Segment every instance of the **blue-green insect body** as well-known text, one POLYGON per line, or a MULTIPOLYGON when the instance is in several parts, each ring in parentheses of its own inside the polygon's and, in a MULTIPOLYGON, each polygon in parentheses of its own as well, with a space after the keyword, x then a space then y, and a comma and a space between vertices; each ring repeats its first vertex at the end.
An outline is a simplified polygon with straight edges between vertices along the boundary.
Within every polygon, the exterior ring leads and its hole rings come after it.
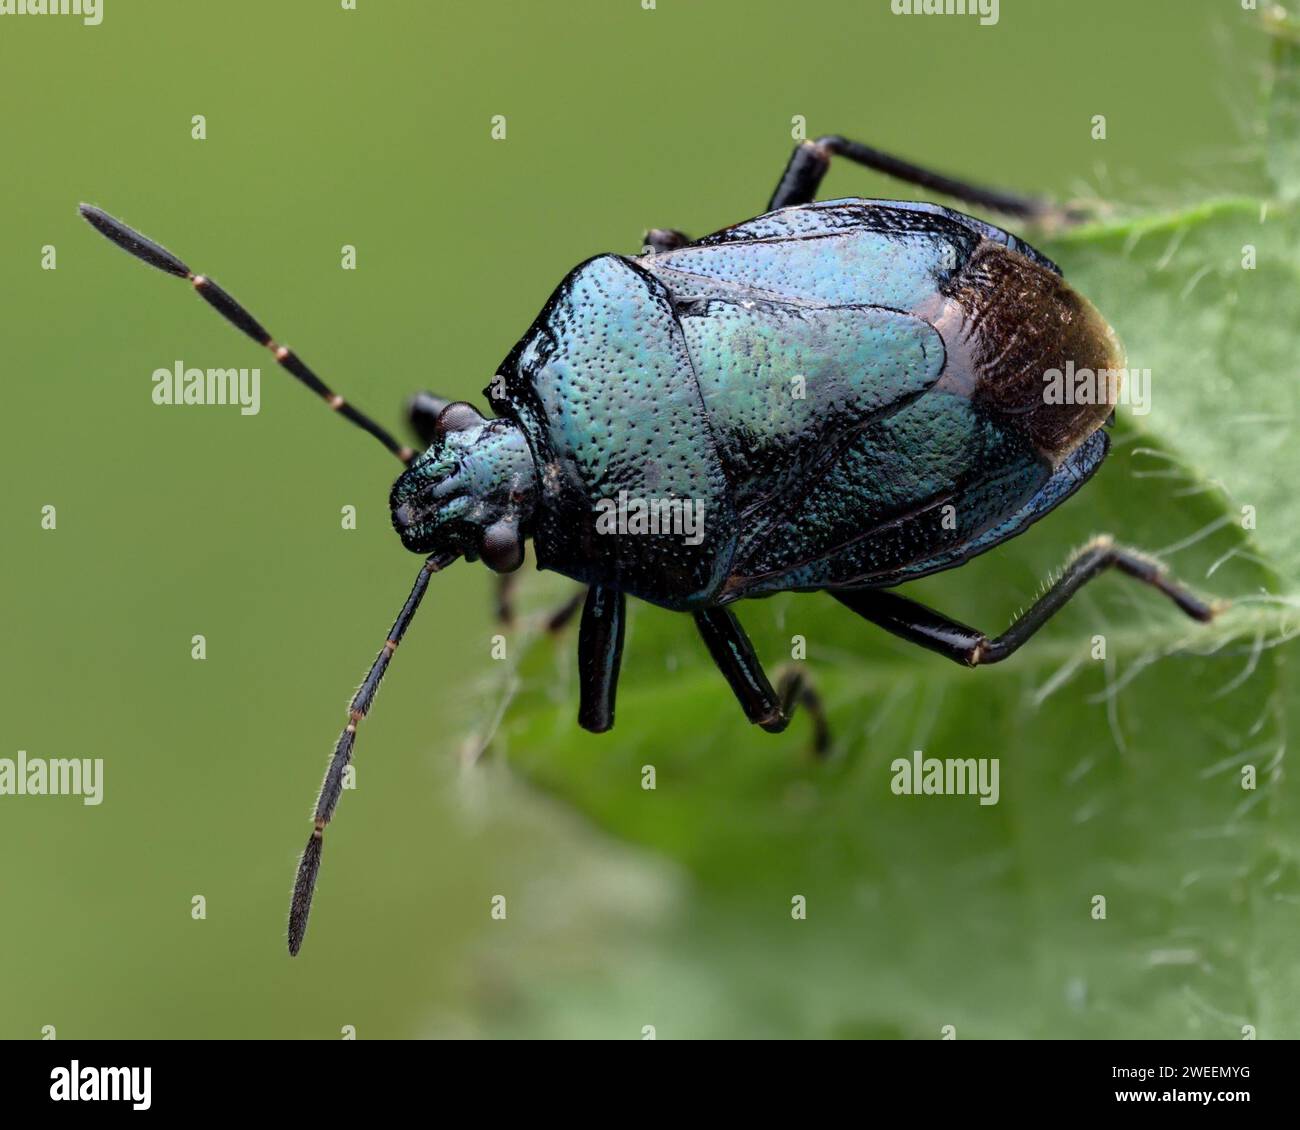
MULTIPOLYGON (((1090 305, 1063 282, 1051 261, 1003 230, 933 205, 846 200, 787 208, 663 254, 594 257, 568 274, 485 392, 501 418, 518 428, 531 453, 533 475, 507 522, 535 542, 538 565, 674 609, 690 610, 783 590, 886 586, 954 565, 1010 537, 1063 500, 1095 470, 1105 453, 1107 405, 1045 405, 1041 374, 1066 362, 1105 370, 1122 365, 1116 339, 1090 305), (706 536, 694 546, 675 533, 610 535, 597 524, 602 501, 620 497, 689 501, 701 511, 706 536)), ((445 454, 435 445, 394 488, 399 527, 409 547, 427 553, 445 546, 474 556, 482 548, 433 503, 447 487, 445 454)), ((458 507, 485 494, 456 477, 458 507)), ((521 478, 517 443, 510 476, 521 478)), ((504 518, 494 510, 479 529, 504 518)))
POLYGON ((289 951, 302 945, 328 826, 342 793, 356 734, 434 574, 462 556, 507 574, 520 567, 530 537, 539 563, 587 585, 578 640, 579 725, 597 733, 613 727, 628 595, 690 614, 750 723, 780 733, 801 704, 812 717, 814 750, 830 750, 829 727, 803 667, 786 667, 773 686, 729 604, 785 590, 825 590, 850 611, 910 642, 972 668, 1008 658, 1088 581, 1112 567, 1159 590, 1191 618, 1208 621, 1218 609, 1172 579, 1158 563, 1103 536, 1088 544, 1014 625, 992 638, 890 590, 904 581, 958 565, 1017 534, 1070 496, 1098 468, 1108 449, 1104 425, 1118 394, 1123 354, 1109 326, 1038 251, 1001 229, 935 204, 858 200, 812 203, 833 154, 982 207, 1027 217, 1070 216, 1041 201, 972 185, 832 134, 796 146, 765 214, 692 243, 678 231, 652 231, 646 254, 590 258, 567 275, 485 390, 497 417, 423 392, 411 401, 410 421, 428 449, 419 455, 334 391, 229 293, 158 243, 90 204, 81 213, 104 237, 153 267, 188 282, 211 307, 273 355, 278 365, 407 465, 390 494, 393 524, 406 547, 428 556, 350 707, 322 786, 290 901, 289 951), (1059 371, 1093 375, 1093 394, 1064 404, 1044 386, 1059 371))

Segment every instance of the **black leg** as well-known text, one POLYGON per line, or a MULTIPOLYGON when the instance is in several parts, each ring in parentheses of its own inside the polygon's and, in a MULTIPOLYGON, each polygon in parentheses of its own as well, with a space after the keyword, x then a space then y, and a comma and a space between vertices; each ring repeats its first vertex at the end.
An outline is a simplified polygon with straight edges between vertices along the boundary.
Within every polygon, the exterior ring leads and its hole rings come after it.
POLYGON ((804 141, 795 148, 768 206, 768 210, 812 202, 834 155, 841 156, 871 169, 955 199, 1010 215, 1031 218, 1041 217, 1056 212, 1056 207, 1046 201, 974 185, 921 167, 867 146, 836 135, 828 135, 813 141, 804 141))
POLYGON ((648 247, 652 253, 660 253, 673 250, 691 243, 690 237, 676 229, 651 229, 643 234, 643 247, 648 247))
POLYGON ((1166 594, 1188 617, 1208 623, 1223 606, 1205 602, 1179 582, 1170 578, 1162 565, 1136 551, 1122 547, 1103 537, 1088 544, 1066 567, 1058 581, 1007 630, 993 639, 914 601, 885 590, 828 590, 836 599, 865 618, 892 633, 964 665, 973 667, 1003 661, 1016 651, 1089 581, 1112 567, 1166 594))
POLYGON ((598 733, 607 731, 613 727, 618 676, 624 639, 626 604, 625 595, 620 591, 597 585, 587 590, 580 629, 578 647, 580 694, 579 724, 589 731, 598 733))
POLYGON ((425 449, 432 445, 437 434, 434 424, 439 414, 454 401, 436 395, 427 391, 422 391, 411 397, 407 402, 406 410, 408 423, 425 449))
POLYGON ((424 596, 431 576, 455 559, 433 555, 426 560, 407 599, 397 617, 366 677, 352 698, 349 708, 349 721, 340 735, 320 790, 315 810, 313 830, 300 860, 291 901, 288 931, 288 943, 291 956, 298 953, 305 935, 323 847, 323 833, 333 816, 344 786, 344 774, 351 761, 358 725, 367 716, 391 659, 424 596))
POLYGON ((807 710, 813 726, 813 751, 819 757, 827 755, 830 748, 830 734, 828 720, 820 697, 817 693, 806 670, 796 665, 789 665, 778 672, 776 690, 782 714, 789 720, 800 704, 807 710))
POLYGON ((578 590, 549 616, 546 626, 548 632, 556 636, 563 631, 583 604, 589 590, 584 586, 578 590))
POLYGON ((514 597, 521 571, 517 570, 511 572, 497 575, 495 593, 495 617, 500 626, 509 627, 513 625, 515 616, 514 597))
MULTIPOLYGON (((509 627, 514 624, 516 611, 514 597, 523 573, 521 569, 497 575, 495 593, 495 617, 500 626, 509 627)), ((557 636, 565 629, 582 605, 588 591, 584 585, 547 617, 546 632, 557 636)))
POLYGON ((774 690, 764 672, 748 637, 734 615, 727 608, 710 608, 694 613, 696 624, 714 661, 729 683, 749 721, 772 733, 782 732, 787 726, 800 703, 809 708, 814 722, 814 747, 819 756, 829 749, 829 737, 824 712, 804 673, 796 668, 787 669, 778 680, 778 690, 774 690))

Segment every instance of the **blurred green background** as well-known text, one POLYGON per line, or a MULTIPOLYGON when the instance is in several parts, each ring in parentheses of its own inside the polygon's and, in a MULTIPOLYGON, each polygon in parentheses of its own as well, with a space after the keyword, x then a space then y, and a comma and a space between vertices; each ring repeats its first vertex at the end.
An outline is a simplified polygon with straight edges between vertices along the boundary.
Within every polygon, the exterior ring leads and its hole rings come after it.
MULTIPOLYGON (((311 933, 299 960, 285 954, 283 915, 314 792, 346 706, 418 568, 392 535, 385 501, 397 464, 326 411, 180 285, 115 251, 76 217, 79 199, 102 205, 212 274, 349 399, 395 425, 403 397, 421 387, 473 400, 569 266, 599 251, 632 251, 651 225, 701 234, 760 212, 789 152, 794 114, 815 133, 839 132, 987 183, 1164 208, 1252 188, 1251 130, 1268 45, 1234 0, 1002 0, 1000 22, 891 16, 887 0, 658 0, 415 2, 107 0, 101 27, 53 17, 0 17, 4 406, 2 755, 104 758, 105 802, 0 797, 0 1037, 201 1037, 476 1036, 807 1035, 1018 1035, 1235 1035, 1267 992, 1246 971, 1229 912, 1187 923, 1187 844, 1219 818, 1183 793, 1219 758, 1208 721, 1177 734, 1153 715, 1140 745, 1155 761, 1185 759, 1178 776, 1089 803, 1062 775, 1084 759, 1124 769, 1116 722, 1089 684, 1031 704, 1024 671, 986 672, 945 699, 939 660, 916 660, 863 624, 846 624, 820 653, 833 707, 853 714, 831 767, 809 766, 798 725, 782 740, 748 733, 720 679, 703 671, 691 623, 645 612, 633 623, 618 731, 597 739, 576 730, 571 646, 537 641, 521 666, 493 663, 489 576, 462 565, 437 579, 357 746, 358 782, 331 829, 311 933), (888 797, 888 759, 909 754, 922 720, 944 718, 938 756, 995 754, 1023 708, 1040 718, 1035 775, 990 815, 959 799, 911 804, 888 797), (1158 903, 1092 968, 1083 936, 1005 947, 1035 930, 1025 908, 1055 922, 1055 898, 1088 911, 1069 814, 1092 826, 1122 884, 1158 856, 1158 903), (263 367, 262 412, 153 406, 150 373, 175 363, 263 367), (1062 851, 1010 900, 971 898, 1016 839, 1028 861, 1063 836, 1062 851), (1094 1005, 1175 968, 1156 996, 1171 1004, 1149 1025, 1094 1005), (660 757, 685 804, 639 791, 639 767, 660 757), (816 839, 825 803, 872 837, 816 839), (836 656, 874 661, 874 683, 835 682, 836 656), (485 757, 466 755, 503 709, 505 722, 485 757), (808 922, 791 923, 790 895, 811 892, 808 922), (765 842, 817 847, 762 861, 765 842), (873 734, 873 703, 905 719, 873 734), (358 270, 340 270, 341 245, 357 247, 358 270), (39 528, 44 504, 57 505, 58 531, 39 528), (1093 114, 1108 116, 1107 141, 1089 137, 1093 114), (190 659, 193 634, 207 636, 208 659, 190 659), (358 507, 359 529, 339 528, 346 504, 358 507), (57 247, 57 271, 40 269, 44 244, 57 247), (207 140, 191 139, 193 114, 206 115, 207 140), (506 141, 489 138, 495 114, 508 119, 506 141), (507 921, 489 917, 497 894, 508 897, 507 921), (1173 813, 1151 832, 1148 807, 1173 813)), ((1114 519, 1128 540, 1160 547, 1214 519, 1203 498, 1168 508, 1119 500, 1036 528, 1010 570, 991 565, 925 582, 935 604, 993 630, 1015 611, 1073 540, 1114 519)), ((804 596, 741 610, 774 666, 804 596)), ((914 196, 910 190, 841 163, 823 195, 914 196)), ((1246 660, 1168 675, 1169 694, 1208 699, 1246 660)), ((1108 581, 1118 624, 1138 624, 1153 601, 1108 581)), ((521 600, 533 612, 570 591, 562 580, 529 576, 521 600)), ((1252 700, 1222 715, 1224 728, 1248 730, 1261 706, 1252 700)), ((1122 302, 1091 294, 1130 340, 1122 302)))

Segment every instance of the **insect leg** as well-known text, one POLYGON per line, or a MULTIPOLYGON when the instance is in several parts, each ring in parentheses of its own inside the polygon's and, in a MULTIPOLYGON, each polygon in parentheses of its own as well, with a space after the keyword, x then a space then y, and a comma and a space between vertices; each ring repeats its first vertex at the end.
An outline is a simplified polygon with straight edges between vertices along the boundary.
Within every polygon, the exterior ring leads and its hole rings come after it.
POLYGON ((871 169, 952 198, 1014 216, 1036 218, 1056 213, 1058 207, 1047 201, 979 186, 929 170, 857 142, 835 135, 828 135, 813 141, 805 141, 796 146, 768 206, 768 210, 812 202, 834 155, 841 156, 871 169))
POLYGON ((674 229, 650 229, 643 234, 642 241, 642 246, 650 249, 651 253, 660 253, 673 250, 688 244, 692 241, 685 233, 674 229))
POLYGON ((546 626, 548 632, 556 636, 565 629, 584 602, 589 590, 585 585, 581 587, 549 616, 546 626))
POLYGON ((792 717, 796 708, 801 705, 807 710, 813 726, 813 751, 818 756, 824 756, 829 752, 831 742, 828 720, 820 697, 812 684, 811 677, 805 669, 796 665, 790 665, 778 672, 776 689, 782 713, 787 720, 792 717))
MULTIPOLYGON (((496 575, 495 600, 495 617, 500 626, 509 627, 514 623, 516 613, 515 597, 523 570, 516 570, 509 573, 496 575)), ((564 631, 582 605, 588 591, 587 586, 582 586, 547 617, 546 630, 550 635, 558 635, 564 631)))
POLYGON ((587 590, 582 616, 578 645, 578 663, 580 686, 579 724, 585 729, 599 734, 613 728, 616 691, 625 632, 626 600, 622 591, 596 585, 587 590))
POLYGON ((370 710, 392 656, 420 605, 432 574, 445 567, 454 558, 435 555, 426 560, 409 595, 365 679, 351 700, 348 723, 340 735, 319 793, 314 815, 314 827, 300 861, 291 901, 288 930, 289 953, 294 956, 299 952, 305 935, 323 847, 323 832, 333 816, 344 786, 344 774, 351 761, 357 728, 370 710))
POLYGON ((1001 635, 993 638, 914 601, 887 590, 828 590, 837 600, 870 621, 900 637, 970 667, 1003 661, 1016 651, 1089 581, 1112 567, 1162 592, 1191 618, 1208 623, 1225 605, 1206 602, 1177 580, 1169 577, 1165 567, 1140 552, 1114 544, 1108 536, 1095 539, 1071 560, 1056 583, 1001 635))
POLYGON ((765 674, 748 637, 734 615, 727 608, 707 608, 694 614, 696 625, 715 663, 729 683, 748 719, 768 732, 777 733, 785 730, 800 703, 808 707, 813 718, 815 751, 821 756, 829 749, 829 735, 820 701, 809 685, 806 675, 798 667, 783 671, 775 691, 765 674))
POLYGON ((500 625, 508 627, 514 623, 515 616, 514 595, 516 591, 521 570, 516 570, 511 572, 496 575, 495 588, 495 618, 500 625))
POLYGON ((437 435, 434 425, 439 413, 454 401, 441 397, 427 391, 418 392, 408 400, 406 407, 407 421, 422 445, 426 448, 432 445, 437 435))

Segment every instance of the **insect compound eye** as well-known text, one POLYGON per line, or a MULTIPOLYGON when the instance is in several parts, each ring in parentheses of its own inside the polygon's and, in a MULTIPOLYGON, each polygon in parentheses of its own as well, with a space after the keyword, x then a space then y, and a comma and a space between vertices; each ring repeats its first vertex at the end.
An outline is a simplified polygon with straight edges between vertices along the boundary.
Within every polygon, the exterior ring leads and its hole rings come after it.
POLYGON ((435 430, 440 434, 463 431, 485 422, 484 417, 468 402, 453 402, 441 411, 435 422, 435 430))
POLYGON ((512 519, 502 519, 489 526, 484 532, 481 553, 482 560, 490 568, 499 573, 511 572, 519 568, 523 561, 524 547, 517 524, 512 519))

